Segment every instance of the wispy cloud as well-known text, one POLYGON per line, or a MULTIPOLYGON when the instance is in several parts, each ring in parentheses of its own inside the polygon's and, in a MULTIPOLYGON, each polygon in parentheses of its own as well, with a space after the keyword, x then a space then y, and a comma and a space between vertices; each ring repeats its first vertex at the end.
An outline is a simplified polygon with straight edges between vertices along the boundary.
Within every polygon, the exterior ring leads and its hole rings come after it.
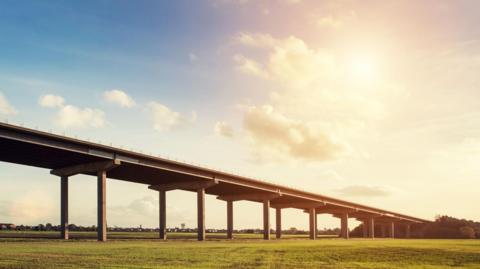
POLYGON ((13 115, 18 113, 16 109, 11 105, 9 103, 5 96, 0 92, 0 114, 7 115, 13 115))
POLYGON ((277 40, 270 35, 269 34, 257 33, 253 33, 241 32, 234 37, 234 41, 235 41, 245 46, 261 48, 269 48, 274 46, 279 43, 279 40, 277 40))
MULTIPOLYGON (((123 223, 123 225, 134 227, 147 223, 152 223, 152 218, 158 215, 159 209, 159 200, 150 195, 148 195, 133 200, 125 205, 109 206, 108 210, 109 214, 109 218, 112 222, 119 223, 123 223), (129 218, 125 219, 125 216, 130 216, 129 218)), ((192 220, 188 217, 189 213, 182 209, 167 203, 168 221, 170 223, 179 223, 192 220)), ((154 227, 159 227, 155 225, 154 227)))
POLYGON ((17 197, 15 200, 7 202, 0 203, 0 214, 5 217, 9 217, 15 222, 29 223, 42 222, 46 219, 51 218, 54 214, 53 210, 54 210, 53 202, 49 194, 39 190, 31 190, 33 191, 28 191, 22 195, 17 197))
POLYGON ((303 0, 283 0, 284 3, 289 4, 293 4, 291 5, 295 4, 299 4, 303 2, 303 0))
POLYGON ((192 52, 191 51, 188 55, 190 61, 192 62, 196 62, 198 60, 198 56, 194 53, 192 52))
POLYGON ((330 15, 322 16, 316 19, 315 24, 319 27, 332 28, 334 29, 339 28, 345 26, 345 25, 353 22, 357 17, 357 13, 353 11, 349 11, 351 12, 345 14, 339 15, 330 15))
POLYGON ((214 133, 217 135, 227 137, 232 137, 234 136, 234 132, 233 128, 229 123, 222 121, 218 122, 216 122, 214 128, 214 133))
POLYGON ((147 109, 150 114, 151 120, 152 120, 153 128, 158 131, 165 131, 177 128, 185 125, 186 124, 195 122, 197 117, 195 112, 192 112, 191 116, 187 117, 178 112, 174 111, 165 105, 157 102, 151 102, 147 104, 147 109))
POLYGON ((234 60, 237 64, 236 68, 240 71, 247 74, 252 75, 263 78, 267 78, 270 76, 269 75, 259 63, 252 59, 246 57, 240 54, 238 54, 234 56, 234 60))
MULTIPOLYGON (((242 5, 255 4, 263 4, 267 3, 267 1, 249 0, 210 0, 213 6, 227 5, 230 4, 242 5)), ((302 3, 305 0, 280 0, 277 2, 286 5, 294 5, 302 3)))
POLYGON ((373 186, 355 185, 351 185, 353 186, 349 186, 339 189, 335 191, 341 195, 354 197, 370 197, 389 196, 393 194, 393 190, 389 188, 380 186, 373 186))

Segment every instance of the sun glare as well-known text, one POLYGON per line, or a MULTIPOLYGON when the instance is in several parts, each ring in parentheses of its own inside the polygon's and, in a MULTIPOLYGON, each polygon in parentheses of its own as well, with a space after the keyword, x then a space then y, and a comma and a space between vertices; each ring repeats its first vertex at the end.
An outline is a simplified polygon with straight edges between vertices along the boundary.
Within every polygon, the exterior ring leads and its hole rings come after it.
POLYGON ((377 76, 377 69, 375 64, 371 59, 365 58, 357 58, 353 60, 352 60, 350 64, 349 69, 350 76, 357 81, 364 82, 372 82, 377 76))

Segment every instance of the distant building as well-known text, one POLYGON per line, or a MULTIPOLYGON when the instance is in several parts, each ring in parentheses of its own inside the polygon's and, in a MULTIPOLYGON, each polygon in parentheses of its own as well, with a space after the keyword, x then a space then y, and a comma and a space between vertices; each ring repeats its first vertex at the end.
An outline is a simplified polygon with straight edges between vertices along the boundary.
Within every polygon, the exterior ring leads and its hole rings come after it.
POLYGON ((0 230, 14 230, 16 227, 16 225, 11 223, 0 223, 0 230))

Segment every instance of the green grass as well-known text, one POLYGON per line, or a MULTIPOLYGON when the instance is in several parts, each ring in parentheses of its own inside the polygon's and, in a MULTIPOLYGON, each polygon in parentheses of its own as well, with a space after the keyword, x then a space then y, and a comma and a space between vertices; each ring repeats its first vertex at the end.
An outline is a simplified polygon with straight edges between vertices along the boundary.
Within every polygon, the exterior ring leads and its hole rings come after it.
MULTIPOLYGON (((59 238, 59 232, 53 231, 0 231, 0 238, 48 238, 55 239, 59 238)), ((111 239, 157 239, 159 235, 157 232, 108 232, 108 238, 111 239)), ((97 232, 70 232, 69 235, 70 239, 97 239, 97 232)), ((188 233, 177 232, 173 233, 168 233, 168 239, 196 239, 197 237, 196 233, 188 233)), ((235 237, 239 239, 262 239, 264 234, 235 234, 235 237)), ((226 234, 218 233, 207 233, 206 236, 208 240, 223 240, 226 238, 226 234)), ((308 234, 300 234, 298 235, 283 235, 284 238, 289 239, 304 239, 308 238, 308 234)), ((332 235, 328 236, 320 236, 325 238, 329 238, 339 237, 336 235, 332 235)))
MULTIPOLYGON (((183 268, 187 267, 196 268, 480 268, 480 240, 383 240, 353 239, 349 240, 333 239, 322 239, 315 241, 300 239, 273 240, 268 242, 257 239, 246 239, 247 235, 236 235, 242 239, 230 241, 216 239, 212 241, 196 242, 191 234, 177 234, 178 240, 161 241, 154 239, 155 233, 146 233, 142 238, 150 237, 153 239, 113 239, 105 243, 100 243, 90 239, 80 239, 65 241, 51 239, 7 238, 0 239, 0 268, 183 268)), ((135 238, 141 234, 120 233, 115 236, 135 238)))

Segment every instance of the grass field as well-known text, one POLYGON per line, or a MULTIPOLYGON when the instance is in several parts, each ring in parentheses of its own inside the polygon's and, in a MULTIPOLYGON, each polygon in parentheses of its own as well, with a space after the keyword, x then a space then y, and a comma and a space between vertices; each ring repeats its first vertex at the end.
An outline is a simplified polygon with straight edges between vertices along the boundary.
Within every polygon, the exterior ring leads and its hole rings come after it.
MULTIPOLYGON (((180 238, 164 242, 154 239, 155 233, 136 234, 126 233, 112 234, 113 239, 105 243, 100 243, 90 239, 78 239, 67 241, 37 238, 24 238, 10 234, 0 233, 1 237, 8 236, 12 238, 0 238, 0 268, 183 268, 187 267, 196 268, 480 268, 480 240, 381 240, 353 239, 349 240, 335 239, 322 239, 315 241, 296 238, 267 242, 257 239, 248 239, 250 235, 237 235, 238 240, 228 241, 217 238, 212 241, 196 242, 193 234, 180 234, 170 236, 180 238)), ((78 235, 82 238, 92 235, 78 235)))
MULTIPOLYGON (((46 238, 55 239, 59 238, 59 232, 53 231, 29 231, 25 232, 19 231, 0 231, 0 238, 42 238, 46 238)), ((117 240, 128 239, 157 239, 159 235, 157 232, 108 232, 108 238, 117 240)), ((70 239, 97 239, 97 232, 70 232, 69 235, 70 239)), ((191 239, 197 239, 197 233, 187 233, 177 232, 175 233, 168 233, 168 239, 184 239, 186 240, 191 239)), ((263 239, 263 234, 235 234, 236 239, 263 239)), ((227 234, 215 233, 206 233, 207 240, 225 240, 227 234)), ((307 239, 309 234, 300 234, 298 235, 283 235, 284 238, 289 239, 307 239)), ((329 236, 321 236, 326 238, 339 237, 335 235, 329 236)))

